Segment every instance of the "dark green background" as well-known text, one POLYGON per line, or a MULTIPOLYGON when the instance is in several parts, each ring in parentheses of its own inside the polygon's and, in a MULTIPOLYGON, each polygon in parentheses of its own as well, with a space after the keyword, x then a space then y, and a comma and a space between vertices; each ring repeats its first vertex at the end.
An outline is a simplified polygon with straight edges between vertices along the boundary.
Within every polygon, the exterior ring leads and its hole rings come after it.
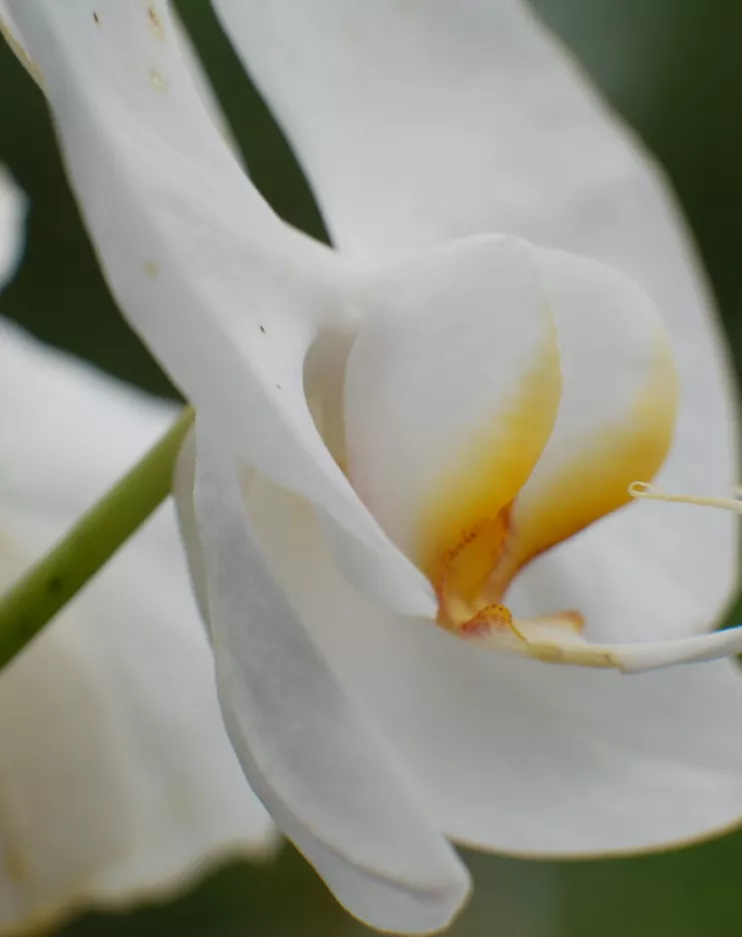
MULTIPOLYGON (((683 202, 711 275, 739 365, 742 360, 742 268, 740 264, 742 216, 742 57, 739 52, 742 6, 737 0, 539 0, 535 5, 576 52, 614 104, 630 121, 665 165, 683 202)), ((742 832, 693 848, 640 859, 561 863, 516 861, 469 854, 477 886, 473 901, 451 933, 455 937, 708 937, 742 934, 742 836, 742 832)), ((150 389, 167 392, 167 382, 119 318, 98 272, 59 164, 43 100, 6 49, 0 46, 0 161, 9 165, 31 199, 28 252, 19 276, 2 297, 2 310, 47 340, 87 356, 113 372, 150 389)), ((88 915, 65 928, 65 937, 132 937, 136 934, 181 937, 359 935, 365 930, 337 908, 311 870, 288 846, 274 865, 261 867, 235 866, 215 875, 182 900, 118 916, 88 915)), ((182 0, 179 6, 199 45, 257 184, 284 217, 317 235, 323 231, 314 204, 287 148, 230 51, 203 0, 182 0)))

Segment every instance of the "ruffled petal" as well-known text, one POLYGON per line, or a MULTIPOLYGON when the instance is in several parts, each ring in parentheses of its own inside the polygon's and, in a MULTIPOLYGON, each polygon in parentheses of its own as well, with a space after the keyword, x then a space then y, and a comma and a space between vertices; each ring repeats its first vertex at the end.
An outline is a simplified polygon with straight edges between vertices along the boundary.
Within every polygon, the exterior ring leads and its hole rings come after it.
POLYGON ((469 887, 466 871, 438 831, 434 819, 378 735, 363 718, 317 648, 264 561, 243 502, 243 494, 234 464, 227 461, 202 412, 197 423, 195 517, 200 550, 190 561, 203 565, 210 626, 216 657, 220 699, 227 729, 249 780, 280 827, 315 866, 339 901, 361 920, 380 929, 406 933, 422 933, 443 928, 462 905, 469 887))

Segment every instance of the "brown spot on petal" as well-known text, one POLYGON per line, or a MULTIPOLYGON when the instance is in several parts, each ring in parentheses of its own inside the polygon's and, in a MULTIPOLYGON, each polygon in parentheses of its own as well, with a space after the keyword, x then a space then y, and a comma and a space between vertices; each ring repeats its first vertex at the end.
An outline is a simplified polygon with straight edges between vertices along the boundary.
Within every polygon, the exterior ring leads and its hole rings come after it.
POLYGON ((161 17, 153 5, 149 5, 147 12, 148 20, 151 29, 158 39, 164 39, 164 26, 161 17))

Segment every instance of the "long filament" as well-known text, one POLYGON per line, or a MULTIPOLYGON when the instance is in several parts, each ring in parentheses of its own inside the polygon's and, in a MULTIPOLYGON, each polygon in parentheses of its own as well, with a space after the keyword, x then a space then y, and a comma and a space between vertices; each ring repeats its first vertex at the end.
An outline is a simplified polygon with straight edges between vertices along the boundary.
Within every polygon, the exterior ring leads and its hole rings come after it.
POLYGON ((668 493, 645 482, 635 481, 628 486, 628 492, 634 499, 652 500, 673 503, 689 504, 728 510, 738 514, 742 514, 742 500, 736 498, 708 497, 668 493))

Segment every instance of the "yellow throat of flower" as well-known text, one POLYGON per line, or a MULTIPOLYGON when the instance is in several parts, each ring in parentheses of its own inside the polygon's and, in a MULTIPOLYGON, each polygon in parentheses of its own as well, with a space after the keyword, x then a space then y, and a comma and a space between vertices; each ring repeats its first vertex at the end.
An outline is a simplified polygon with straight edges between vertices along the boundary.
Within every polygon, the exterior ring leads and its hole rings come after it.
MULTIPOLYGON (((554 412, 544 406, 546 369, 530 376, 523 384, 508 413, 500 416, 494 429, 480 435, 459 460, 457 466, 443 475, 428 495, 421 516, 418 561, 437 592, 439 625, 465 638, 500 632, 523 639, 523 627, 503 603, 507 589, 518 572, 531 560, 629 502, 635 492, 628 489, 634 479, 652 479, 664 461, 671 444, 676 415, 677 384, 671 359, 663 348, 647 381, 636 395, 623 420, 581 440, 565 458, 551 459, 548 446, 552 432, 561 431, 554 412)), ((575 609, 537 620, 539 628, 550 626, 579 633, 584 617, 575 609)))

